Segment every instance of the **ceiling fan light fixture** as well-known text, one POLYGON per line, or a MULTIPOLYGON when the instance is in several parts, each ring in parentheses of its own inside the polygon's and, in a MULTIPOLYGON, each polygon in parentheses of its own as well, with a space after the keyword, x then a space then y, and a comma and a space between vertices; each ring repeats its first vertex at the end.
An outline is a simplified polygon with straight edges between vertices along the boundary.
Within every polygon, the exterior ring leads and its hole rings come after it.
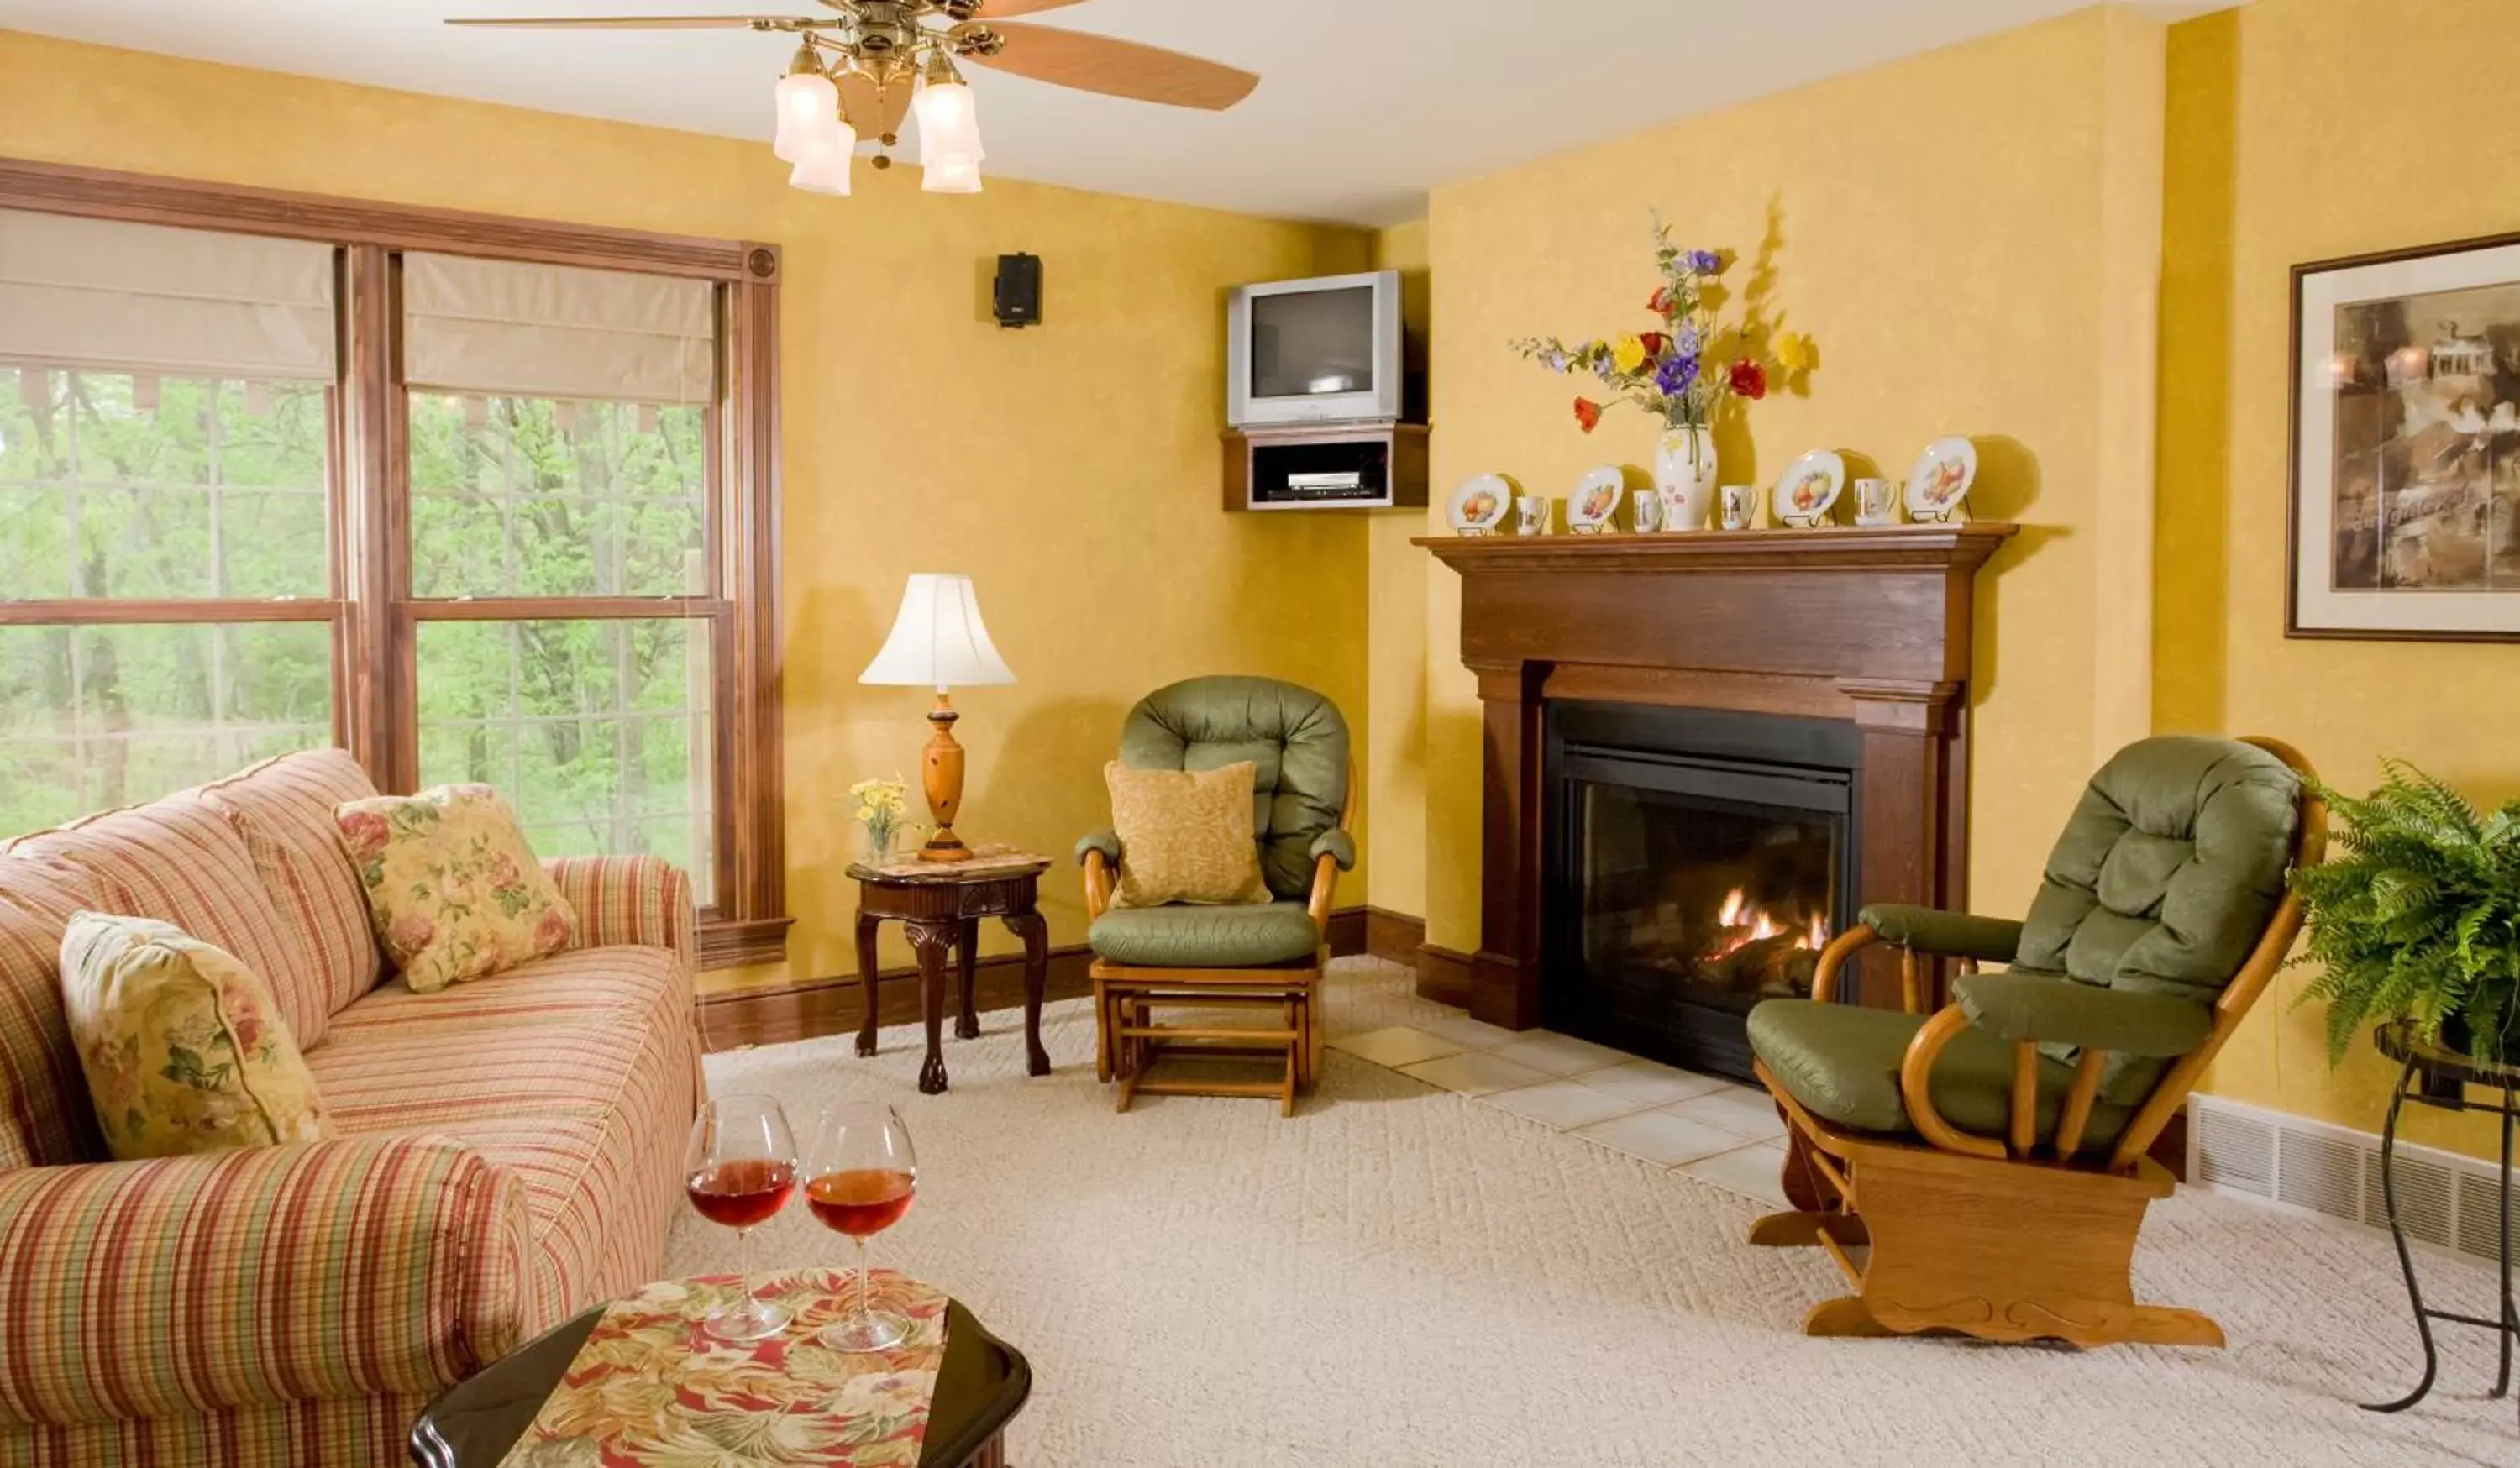
POLYGON ((857 137, 855 131, 833 114, 832 135, 823 140, 791 170, 790 187, 806 192, 832 197, 848 197, 852 192, 852 174, 857 137))
POLYGON ((801 165, 832 136, 832 127, 838 117, 839 94, 810 46, 800 46, 796 60, 776 85, 774 97, 778 125, 773 146, 775 155, 783 160, 801 165))
POLYGON ((929 167, 968 160, 976 179, 976 164, 986 157, 977 122, 975 96, 944 52, 933 53, 922 72, 922 83, 911 105, 920 129, 922 164, 929 167))
POLYGON ((922 166, 922 190, 929 193, 963 195, 975 195, 982 192, 980 160, 973 157, 954 157, 928 160, 922 166))

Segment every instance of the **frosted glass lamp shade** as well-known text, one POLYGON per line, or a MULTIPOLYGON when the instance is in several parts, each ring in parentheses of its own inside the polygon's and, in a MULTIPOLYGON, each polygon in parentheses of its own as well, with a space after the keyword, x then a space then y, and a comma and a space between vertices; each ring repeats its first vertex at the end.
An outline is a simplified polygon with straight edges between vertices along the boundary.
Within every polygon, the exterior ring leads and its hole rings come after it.
POLYGON ((922 187, 924 192, 944 194, 975 195, 983 191, 979 163, 973 159, 956 158, 929 161, 923 166, 922 187))
POLYGON ((807 192, 844 198, 851 193, 856 133, 846 123, 835 121, 836 137, 818 144, 791 171, 790 186, 807 192))
POLYGON ((910 576, 889 639, 860 678, 862 685, 947 688, 1012 684, 1015 680, 995 647, 984 625, 969 576, 921 573, 910 576))
POLYGON ((787 75, 775 85, 777 123, 773 152, 781 160, 801 164, 807 162, 817 148, 833 140, 833 129, 838 120, 839 100, 836 85, 825 75, 809 71, 787 75))
POLYGON ((986 157, 978 129, 974 96, 967 83, 931 81, 923 85, 913 99, 913 110, 920 128, 922 165, 931 167, 941 161, 960 159, 975 164, 986 157))

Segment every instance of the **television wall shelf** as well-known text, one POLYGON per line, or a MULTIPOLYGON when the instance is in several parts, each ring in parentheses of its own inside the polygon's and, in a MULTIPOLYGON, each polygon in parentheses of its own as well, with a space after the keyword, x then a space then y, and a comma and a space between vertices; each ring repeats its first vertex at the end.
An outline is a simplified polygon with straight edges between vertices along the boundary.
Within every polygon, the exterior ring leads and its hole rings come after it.
POLYGON ((1314 424, 1228 431, 1224 436, 1224 509, 1230 512, 1270 512, 1376 509, 1423 509, 1428 503, 1428 427, 1424 424, 1381 422, 1314 424))

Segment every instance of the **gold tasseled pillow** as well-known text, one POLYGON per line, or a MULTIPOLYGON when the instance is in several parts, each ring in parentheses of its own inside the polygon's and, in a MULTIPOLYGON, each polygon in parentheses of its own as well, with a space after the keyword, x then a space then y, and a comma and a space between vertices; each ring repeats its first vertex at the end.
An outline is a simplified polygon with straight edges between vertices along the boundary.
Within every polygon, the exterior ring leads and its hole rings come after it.
POLYGON ((361 875, 375 931, 393 964, 414 992, 427 993, 484 977, 562 951, 574 942, 578 918, 531 852, 513 810, 487 785, 451 785, 405 797, 377 797, 342 803, 334 814, 345 847, 361 875))
POLYGON ((1267 903, 1272 899, 1258 861, 1254 823, 1255 765, 1245 761, 1203 772, 1128 770, 1115 761, 1105 767, 1114 829, 1122 847, 1116 905, 1138 909, 1175 903, 1223 905, 1267 903))
POLYGON ((66 926, 60 964, 65 1011, 104 1137, 114 1160, 127 1161, 329 1138, 333 1134, 313 1079, 267 984, 230 955, 159 920, 79 912, 66 926))

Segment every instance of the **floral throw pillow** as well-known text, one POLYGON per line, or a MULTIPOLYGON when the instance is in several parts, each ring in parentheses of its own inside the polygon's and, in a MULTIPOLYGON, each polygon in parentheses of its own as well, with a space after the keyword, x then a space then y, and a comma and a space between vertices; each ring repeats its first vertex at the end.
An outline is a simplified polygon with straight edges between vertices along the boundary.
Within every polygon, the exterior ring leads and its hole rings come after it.
POLYGON ((65 1010, 104 1137, 114 1160, 126 1161, 327 1138, 334 1134, 310 1073, 267 984, 233 956, 161 921, 80 911, 67 924, 60 962, 65 1010))
POLYGON ((414 992, 427 993, 484 977, 567 949, 575 940, 577 917, 529 849, 512 809, 486 785, 451 785, 409 796, 360 799, 336 807, 336 823, 366 891, 373 926, 390 960, 414 992))

